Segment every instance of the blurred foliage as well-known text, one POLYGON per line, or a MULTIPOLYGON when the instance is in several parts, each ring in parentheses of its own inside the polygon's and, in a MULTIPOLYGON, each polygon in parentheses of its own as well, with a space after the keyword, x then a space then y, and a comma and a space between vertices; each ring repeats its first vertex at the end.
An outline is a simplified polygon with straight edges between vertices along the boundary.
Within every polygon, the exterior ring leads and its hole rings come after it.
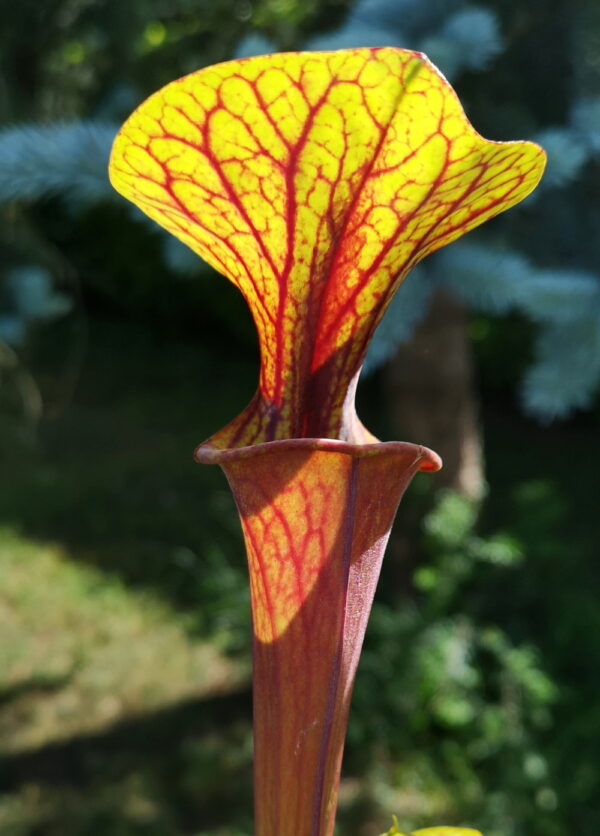
MULTIPOLYGON (((130 0, 23 0, 3 7, 0 31, 0 340, 0 459, 11 486, 0 495, 1 549, 0 622, 11 637, 1 656, 0 722, 11 722, 11 750, 0 751, 0 832, 9 836, 181 836, 247 836, 251 832, 248 682, 232 701, 190 694, 207 643, 220 664, 247 672, 249 645, 247 587, 238 527, 229 493, 215 472, 192 465, 190 450, 244 407, 256 380, 253 323, 233 288, 114 196, 106 179, 106 162, 114 130, 135 104, 167 81, 210 63, 266 50, 388 44, 425 49, 453 79, 476 127, 491 138, 537 137, 549 150, 549 169, 540 196, 418 267, 403 286, 372 350, 371 364, 381 363, 422 317, 438 283, 459 295, 473 311, 471 326, 485 395, 489 498, 481 510, 451 493, 440 498, 424 526, 421 561, 402 588, 387 568, 370 626, 353 704, 338 830, 340 836, 368 836, 389 826, 389 810, 397 810, 404 828, 472 822, 488 836, 595 836, 600 830, 598 611, 597 429, 592 411, 544 432, 509 410, 521 381, 529 409, 547 417, 593 406, 600 366, 598 205, 600 136, 600 12, 596 3, 429 0, 130 0), (37 443, 30 429, 45 414, 37 443)), ((383 413, 376 373, 366 384, 374 427, 383 413)), ((418 482, 405 502, 423 505, 418 482)))
MULTIPOLYGON (((557 697, 557 688, 540 666, 537 650, 528 643, 516 643, 506 630, 489 618, 484 597, 493 593, 495 578, 521 573, 524 557, 521 545, 511 536, 499 533, 483 537, 476 533, 477 509, 474 503, 458 494, 447 493, 425 519, 426 549, 429 559, 414 572, 414 583, 421 600, 402 607, 380 601, 374 608, 356 687, 348 743, 351 764, 359 765, 364 757, 375 757, 396 763, 391 773, 405 791, 408 782, 423 793, 423 785, 436 789, 436 810, 430 810, 431 801, 407 818, 410 826, 442 820, 451 823, 474 820, 489 836, 554 832, 542 806, 534 800, 547 792, 556 797, 542 743, 551 725, 551 709, 557 697), (423 759, 420 753, 427 752, 436 749, 436 759, 423 759)), ((394 792, 392 783, 386 793, 379 789, 382 799, 394 792)))

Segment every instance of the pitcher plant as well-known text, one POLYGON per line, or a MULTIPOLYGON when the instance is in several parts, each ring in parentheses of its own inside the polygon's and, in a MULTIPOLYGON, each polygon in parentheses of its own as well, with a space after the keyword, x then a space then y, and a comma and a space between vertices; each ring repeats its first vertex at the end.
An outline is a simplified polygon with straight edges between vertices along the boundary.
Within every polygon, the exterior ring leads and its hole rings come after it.
MULTIPOLYGON (((537 185, 544 166, 544 151, 530 142, 494 142, 483 139, 470 124, 453 89, 423 54, 405 50, 382 48, 268 55, 228 62, 200 70, 168 85, 145 101, 124 124, 114 143, 109 171, 114 187, 236 285, 249 305, 259 337, 260 371, 257 392, 242 413, 196 449, 196 460, 222 466, 235 497, 247 548, 252 604, 253 648, 255 836, 332 836, 341 764, 352 687, 385 546, 400 498, 417 471, 436 471, 442 465, 437 454, 415 443, 380 442, 362 425, 355 411, 355 389, 369 342, 395 290, 413 266, 430 253, 523 199, 537 185)), ((476 832, 445 828, 419 831, 420 836, 467 836, 476 832)))

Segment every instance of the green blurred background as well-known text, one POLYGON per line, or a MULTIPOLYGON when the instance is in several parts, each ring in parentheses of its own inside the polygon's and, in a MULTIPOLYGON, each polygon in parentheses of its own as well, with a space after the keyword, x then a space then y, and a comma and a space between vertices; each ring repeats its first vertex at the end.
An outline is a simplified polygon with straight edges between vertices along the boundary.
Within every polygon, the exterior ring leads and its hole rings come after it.
POLYGON ((355 689, 341 793, 337 836, 370 836, 388 828, 392 812, 406 829, 443 822, 478 827, 488 836, 596 836, 600 831, 600 568, 599 478, 600 268, 600 9, 594 0, 466 3, 459 0, 184 0, 3 0, 0 9, 0 457, 0 830, 2 836, 233 836, 251 835, 251 716, 248 589, 239 526, 225 480, 217 469, 192 464, 192 448, 242 410, 256 386, 257 361, 253 325, 234 289, 112 194, 106 179, 106 159, 116 127, 147 94, 184 73, 228 58, 275 50, 391 44, 426 50, 454 83, 475 126, 492 139, 538 138, 549 150, 549 168, 540 195, 414 271, 378 338, 358 397, 360 417, 383 439, 402 437, 440 449, 449 464, 444 475, 417 478, 404 502, 390 546, 355 689))

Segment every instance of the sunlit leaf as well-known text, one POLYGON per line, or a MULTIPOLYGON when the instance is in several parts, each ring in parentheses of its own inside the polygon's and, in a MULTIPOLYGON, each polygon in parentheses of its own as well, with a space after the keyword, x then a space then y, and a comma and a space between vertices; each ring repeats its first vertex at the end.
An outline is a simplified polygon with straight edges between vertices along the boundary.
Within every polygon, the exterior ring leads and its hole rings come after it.
POLYGON ((482 836, 481 832, 468 828, 444 827, 446 826, 428 828, 422 829, 409 833, 399 830, 397 818, 394 815, 392 828, 380 836, 482 836))
POLYGON ((440 827, 436 827, 421 829, 413 832, 410 836, 483 836, 479 831, 469 828, 464 828, 446 827, 442 826, 440 827))

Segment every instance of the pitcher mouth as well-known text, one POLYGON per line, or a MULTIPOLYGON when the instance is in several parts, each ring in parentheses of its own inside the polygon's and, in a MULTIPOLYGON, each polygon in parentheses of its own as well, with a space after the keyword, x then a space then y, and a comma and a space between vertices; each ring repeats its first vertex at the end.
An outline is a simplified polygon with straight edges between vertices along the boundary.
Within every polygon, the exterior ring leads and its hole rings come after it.
POLYGON ((412 466, 420 471, 435 472, 441 469, 442 461, 439 455, 425 446, 408 442, 395 441, 360 444, 325 438, 297 438, 271 441, 243 447, 219 449, 205 442, 194 449, 194 459, 197 463, 223 465, 231 462, 282 451, 317 451, 344 454, 352 458, 359 458, 386 455, 404 455, 408 460, 412 459, 412 466))

